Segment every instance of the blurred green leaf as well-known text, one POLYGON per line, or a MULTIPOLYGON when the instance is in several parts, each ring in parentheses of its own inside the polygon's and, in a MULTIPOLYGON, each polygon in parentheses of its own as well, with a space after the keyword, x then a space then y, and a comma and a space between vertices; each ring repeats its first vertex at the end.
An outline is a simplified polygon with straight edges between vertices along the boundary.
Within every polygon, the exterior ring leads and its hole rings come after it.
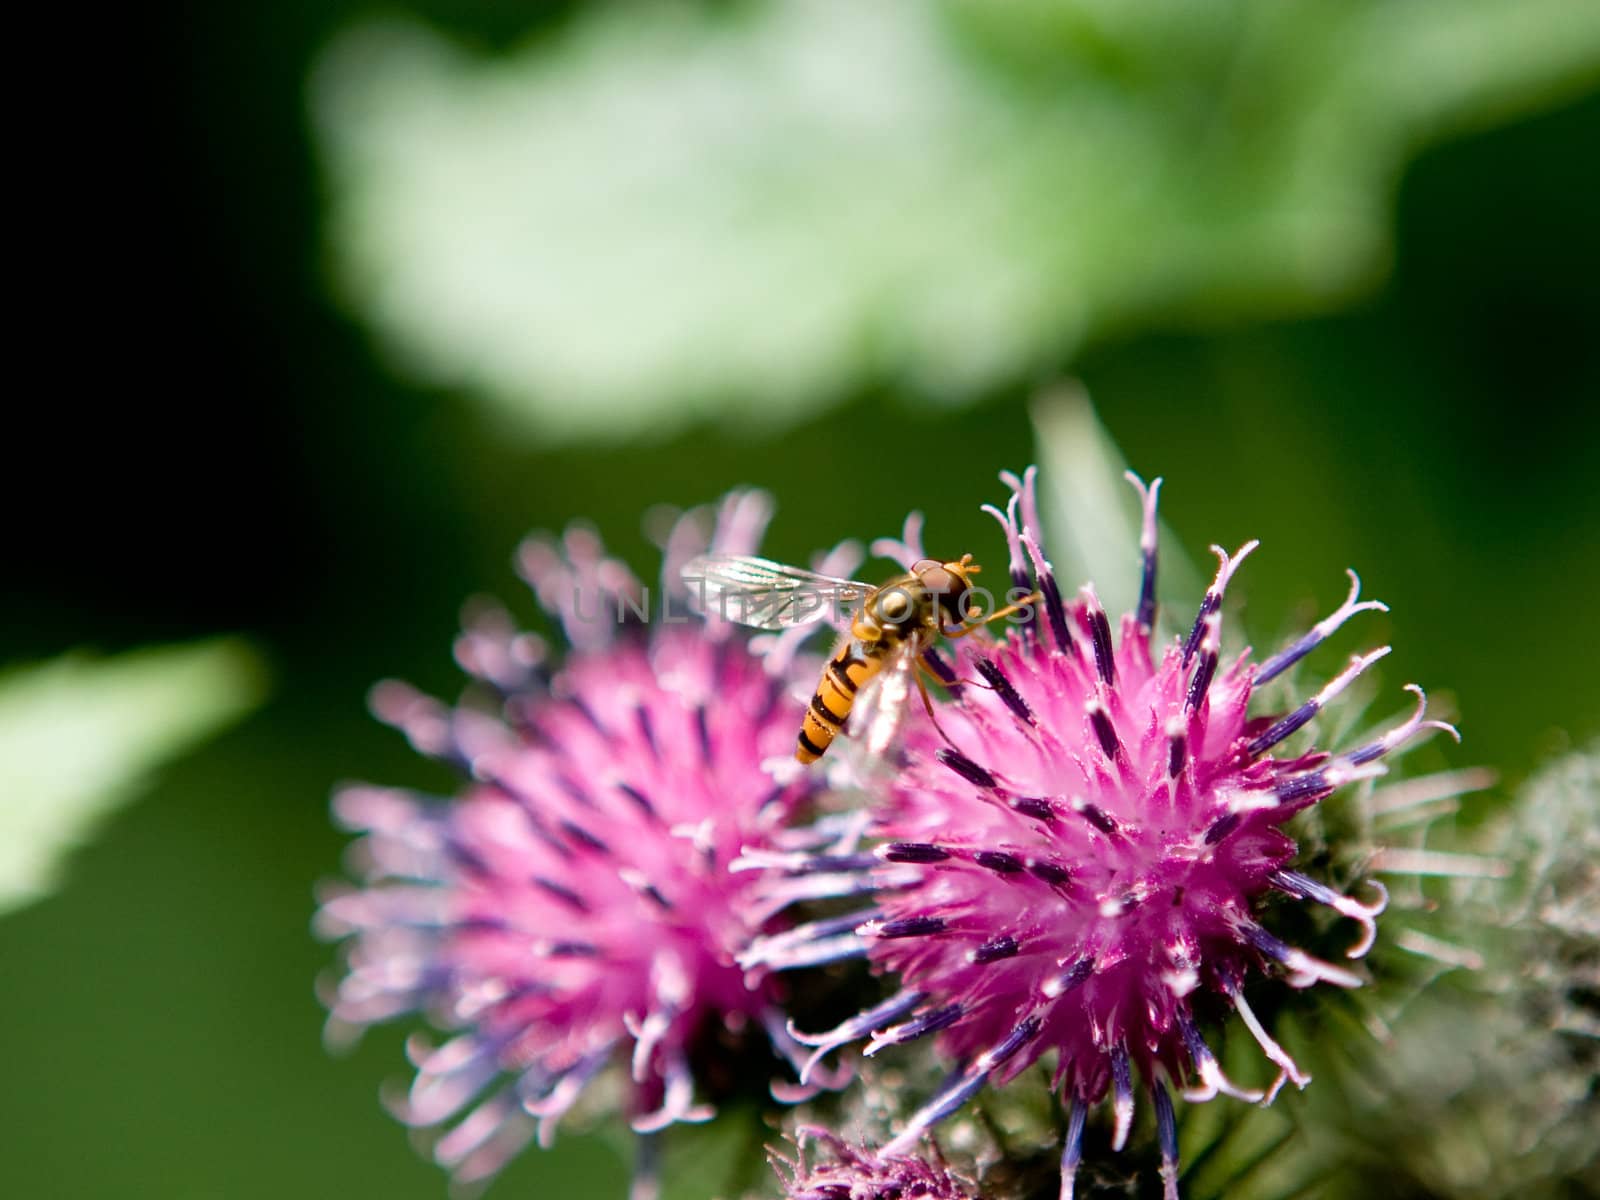
POLYGON ((735 1108, 724 1112, 708 1124, 678 1126, 666 1139, 661 1174, 663 1200, 702 1200, 707 1197, 730 1198, 748 1195, 763 1188, 770 1176, 764 1149, 768 1133, 756 1112, 745 1108, 735 1108))
POLYGON ((1388 265, 1390 194, 1405 160, 1430 138, 1500 120, 1592 85, 1600 71, 1600 7, 1561 0, 1234 0, 1230 3, 1128 5, 1105 0, 798 0, 734 5, 597 6, 557 34, 505 57, 481 58, 416 25, 367 25, 335 44, 314 76, 313 103, 332 193, 329 234, 342 289, 404 370, 491 401, 514 425, 548 438, 635 436, 723 416, 743 425, 778 427, 863 387, 888 381, 939 404, 1058 368, 1087 337, 1145 327, 1322 309, 1367 289, 1388 265))
MULTIPOLYGON (((1086 392, 1076 383, 1061 384, 1038 397, 1032 410, 1040 472, 1039 485, 1046 526, 1044 545, 1066 590, 1092 580, 1102 604, 1113 614, 1132 612, 1138 602, 1142 565, 1140 546, 1142 513, 1137 494, 1123 474, 1129 469, 1121 451, 1100 421, 1086 392)), ((1195 605, 1207 584, 1163 521, 1160 530, 1158 593, 1182 598, 1183 608, 1195 605)))
POLYGON ((90 834, 95 823, 114 807, 132 798, 148 771, 241 715, 260 700, 264 676, 257 657, 239 642, 225 640, 131 652, 107 661, 72 655, 41 665, 10 669, 0 680, 0 914, 32 902, 56 884, 64 857, 90 834))

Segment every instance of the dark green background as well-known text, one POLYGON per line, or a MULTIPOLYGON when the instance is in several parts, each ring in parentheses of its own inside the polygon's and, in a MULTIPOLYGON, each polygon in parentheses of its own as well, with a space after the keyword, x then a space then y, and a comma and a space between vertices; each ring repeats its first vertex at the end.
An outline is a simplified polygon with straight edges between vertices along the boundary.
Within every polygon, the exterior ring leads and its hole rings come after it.
MULTIPOLYGON (((141 169, 106 234, 120 249, 115 318, 91 305, 72 378, 104 390, 135 377, 153 401, 113 405, 88 428, 72 405, 42 406, 68 454, 53 482, 103 516, 92 525, 54 523, 35 492, 19 490, 0 631, 0 660, 244 630, 271 656, 277 692, 262 714, 171 770, 73 863, 63 892, 1 923, 0 1188, 17 1197, 440 1197, 446 1184, 376 1104, 378 1082, 402 1077, 398 1034, 379 1034, 346 1062, 323 1054, 312 980, 332 959, 308 934, 314 882, 337 872, 341 842, 325 816, 329 786, 348 776, 424 784, 437 778, 363 712, 366 686, 389 673, 448 694, 457 687, 448 649, 460 600, 478 590, 523 602, 507 558, 521 533, 586 515, 633 561, 652 570, 638 516, 652 502, 700 502, 741 481, 770 487, 781 502, 769 549, 803 559, 808 528, 832 538, 892 532, 909 506, 930 507, 932 544, 997 553, 992 527, 975 507, 998 496, 995 472, 1031 459, 1025 380, 963 413, 907 416, 891 395, 865 395, 773 444, 696 431, 659 446, 550 453, 509 443, 461 396, 418 392, 376 367, 361 333, 323 300, 316 177, 304 134, 301 81, 309 54, 362 5, 325 3, 168 10, 133 100, 141 169), (819 477, 847 501, 800 513, 819 477)), ((1339 598, 1347 563, 1395 610, 1368 631, 1395 641, 1385 683, 1416 679, 1459 709, 1467 745, 1438 761, 1499 764, 1514 782, 1553 751, 1600 729, 1593 609, 1600 586, 1600 491, 1594 480, 1600 425, 1600 235, 1593 215, 1600 107, 1594 99, 1429 153, 1406 175, 1398 202, 1398 256, 1390 283, 1354 312, 1275 325, 1166 331, 1099 346, 1076 364, 1111 432, 1138 470, 1167 476, 1166 516, 1188 550, 1263 539, 1243 581, 1250 623, 1264 641, 1339 598)), ((497 1195, 620 1195, 624 1169, 605 1142, 567 1136, 558 1155, 524 1157, 497 1195)), ((448 5, 452 23, 492 41, 517 33, 508 4, 448 5)))

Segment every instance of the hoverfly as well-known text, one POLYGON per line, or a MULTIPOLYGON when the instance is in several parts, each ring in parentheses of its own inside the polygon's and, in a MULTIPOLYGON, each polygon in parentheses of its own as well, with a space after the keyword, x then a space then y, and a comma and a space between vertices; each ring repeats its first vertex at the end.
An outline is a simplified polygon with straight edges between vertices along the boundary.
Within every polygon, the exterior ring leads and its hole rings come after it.
POLYGON ((759 557, 735 555, 702 555, 683 565, 682 576, 688 586, 701 585, 700 603, 704 611, 753 628, 774 631, 840 617, 856 604, 847 632, 827 662, 797 737, 796 758, 807 765, 820 759, 855 710, 854 730, 861 730, 867 752, 877 757, 889 747, 915 684, 932 719, 932 706, 920 672, 929 671, 922 656, 940 637, 959 638, 997 619, 1019 612, 1040 598, 1035 594, 985 616, 971 603, 972 580, 982 569, 968 553, 958 560, 921 559, 909 571, 879 585, 831 577, 759 557))

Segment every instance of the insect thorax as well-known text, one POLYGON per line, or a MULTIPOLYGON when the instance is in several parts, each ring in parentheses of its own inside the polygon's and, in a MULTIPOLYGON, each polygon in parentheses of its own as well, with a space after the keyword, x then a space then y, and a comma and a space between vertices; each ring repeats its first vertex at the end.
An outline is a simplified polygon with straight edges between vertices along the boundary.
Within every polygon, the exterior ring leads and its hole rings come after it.
POLYGON ((913 573, 889 581, 866 597, 853 623, 852 632, 855 638, 879 654, 888 652, 909 638, 940 630, 938 598, 913 573))

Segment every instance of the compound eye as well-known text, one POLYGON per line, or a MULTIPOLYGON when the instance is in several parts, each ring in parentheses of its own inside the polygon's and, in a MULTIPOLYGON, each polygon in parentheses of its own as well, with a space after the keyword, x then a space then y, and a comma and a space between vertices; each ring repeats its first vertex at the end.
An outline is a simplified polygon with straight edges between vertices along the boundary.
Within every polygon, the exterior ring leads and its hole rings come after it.
POLYGON ((931 592, 937 595, 946 595, 959 589, 955 576, 941 564, 932 560, 927 560, 923 563, 919 563, 916 573, 924 586, 931 592))

